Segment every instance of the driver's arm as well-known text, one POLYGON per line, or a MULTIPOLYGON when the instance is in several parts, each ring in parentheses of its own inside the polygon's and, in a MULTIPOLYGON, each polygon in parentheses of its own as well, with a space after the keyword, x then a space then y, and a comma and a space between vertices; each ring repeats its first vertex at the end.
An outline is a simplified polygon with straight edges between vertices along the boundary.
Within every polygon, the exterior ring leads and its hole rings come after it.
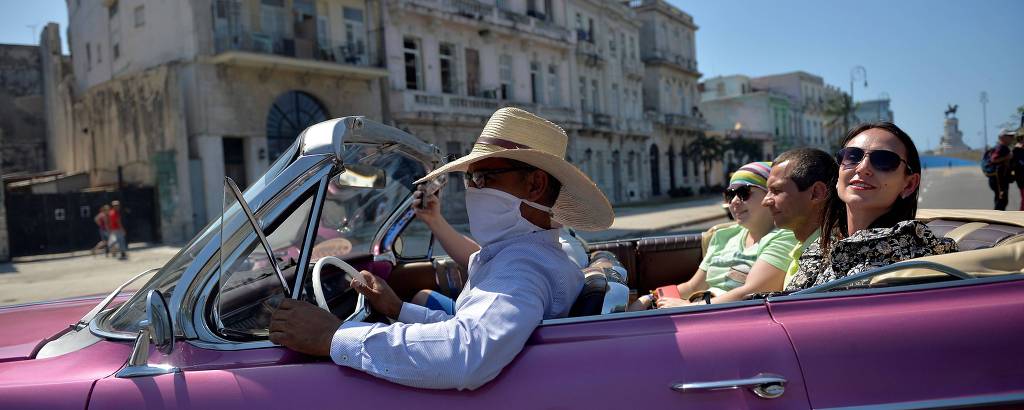
POLYGON ((422 191, 417 190, 414 194, 413 207, 417 217, 423 221, 432 232, 446 252, 464 271, 468 271, 468 263, 471 255, 479 250, 480 246, 470 238, 456 231, 441 214, 439 199, 434 195, 426 195, 426 205, 421 209, 420 205, 424 197, 422 191))

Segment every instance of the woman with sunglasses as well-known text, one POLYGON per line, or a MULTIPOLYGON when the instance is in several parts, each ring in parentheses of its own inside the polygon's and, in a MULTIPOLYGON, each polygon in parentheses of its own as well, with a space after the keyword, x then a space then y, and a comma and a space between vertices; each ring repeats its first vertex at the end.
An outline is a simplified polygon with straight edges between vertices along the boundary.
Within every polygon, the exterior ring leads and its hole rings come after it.
POLYGON ((690 305, 695 293, 704 297, 698 303, 721 303, 740 300, 751 293, 781 290, 785 273, 791 261, 789 254, 797 243, 792 231, 775 228, 770 208, 762 206, 762 200, 767 192, 766 183, 771 167, 771 162, 753 162, 742 167, 731 175, 729 186, 724 196, 731 212, 738 224, 716 230, 712 236, 705 255, 697 271, 690 280, 675 287, 682 298, 643 296, 630 306, 630 310, 641 310, 653 307, 664 308, 690 305))
POLYGON ((925 224, 915 220, 921 176, 921 163, 917 149, 909 135, 891 122, 876 122, 862 125, 848 133, 837 156, 839 167, 837 195, 829 199, 821 230, 832 235, 822 235, 818 242, 810 245, 801 258, 799 270, 789 284, 786 290, 805 289, 874 268, 918 257, 954 252, 958 249, 954 240, 947 238, 937 238, 925 224))

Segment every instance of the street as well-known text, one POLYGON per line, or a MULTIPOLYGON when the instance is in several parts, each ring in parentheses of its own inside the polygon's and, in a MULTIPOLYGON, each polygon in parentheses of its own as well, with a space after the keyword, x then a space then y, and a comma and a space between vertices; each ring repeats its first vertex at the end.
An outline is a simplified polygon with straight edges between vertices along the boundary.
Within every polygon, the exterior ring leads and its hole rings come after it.
MULTIPOLYGON (((88 250, 69 254, 19 258, 12 263, 0 263, 0 305, 25 303, 109 292, 135 274, 162 265, 179 250, 172 246, 148 246, 136 248, 142 244, 134 244, 128 261, 89 255, 88 250)), ((611 229, 599 232, 580 232, 582 237, 590 242, 673 233, 699 232, 727 220, 717 198, 709 197, 683 202, 676 201, 653 205, 624 207, 617 210, 616 220, 611 229)), ((989 209, 993 200, 985 179, 975 167, 926 170, 923 179, 920 200, 921 208, 989 209)), ((1010 188, 1009 209, 1017 209, 1022 198, 1015 185, 1010 188)))

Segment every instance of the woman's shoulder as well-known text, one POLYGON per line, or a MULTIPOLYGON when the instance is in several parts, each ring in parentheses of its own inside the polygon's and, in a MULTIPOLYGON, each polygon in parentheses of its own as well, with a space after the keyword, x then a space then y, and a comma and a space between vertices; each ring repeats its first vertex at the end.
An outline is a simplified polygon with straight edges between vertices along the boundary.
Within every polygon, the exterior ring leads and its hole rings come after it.
POLYGON ((896 236, 908 235, 918 237, 923 237, 931 234, 930 229, 922 222, 915 220, 906 220, 889 227, 880 227, 865 229, 857 232, 842 240, 844 242, 848 243, 867 242, 882 239, 887 239, 896 236))

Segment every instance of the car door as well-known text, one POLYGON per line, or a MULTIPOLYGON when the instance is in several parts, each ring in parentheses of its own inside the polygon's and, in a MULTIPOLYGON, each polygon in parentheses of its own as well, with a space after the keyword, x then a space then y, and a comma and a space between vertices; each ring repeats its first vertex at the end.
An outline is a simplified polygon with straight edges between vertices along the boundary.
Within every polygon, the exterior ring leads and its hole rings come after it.
POLYGON ((809 407, 803 381, 792 347, 783 329, 772 321, 762 300, 714 306, 687 307, 661 311, 616 314, 603 317, 550 320, 539 327, 516 359, 493 381, 474 391, 428 390, 400 386, 353 369, 338 366, 328 360, 313 358, 275 347, 246 349, 241 346, 211 346, 204 348, 185 343, 175 354, 182 373, 148 378, 100 380, 96 387, 90 407, 101 408, 171 407, 212 406, 222 409, 251 407, 280 408, 343 406, 353 408, 443 407, 480 408, 638 408, 661 405, 676 408, 743 408, 788 409, 809 407), (778 398, 760 398, 744 385, 759 376, 785 379, 784 389, 778 398), (673 386, 688 384, 686 391, 673 386))
POLYGON ((875 405, 899 408, 918 406, 933 407, 993 404, 1024 400, 1024 368, 1019 353, 1021 338, 1024 334, 1024 279, 1006 278, 973 279, 920 285, 771 298, 769 305, 772 315, 790 335, 805 378, 812 408, 824 408, 875 405))

